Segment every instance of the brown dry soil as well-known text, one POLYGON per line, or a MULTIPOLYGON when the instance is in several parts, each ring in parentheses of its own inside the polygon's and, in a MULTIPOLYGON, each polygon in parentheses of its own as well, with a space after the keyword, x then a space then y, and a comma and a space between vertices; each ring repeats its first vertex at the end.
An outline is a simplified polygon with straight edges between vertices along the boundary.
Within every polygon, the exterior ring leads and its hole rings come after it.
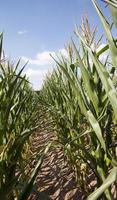
MULTIPOLYGON (((77 186, 73 172, 68 165, 64 155, 63 156, 63 152, 62 148, 58 147, 59 148, 52 149, 48 152, 44 160, 41 170, 38 175, 36 181, 36 190, 42 192, 41 195, 41 199, 39 195, 34 195, 29 198, 31 200, 78 200, 82 200, 86 199, 77 186)), ((43 148, 45 144, 47 144, 48 141, 52 141, 54 137, 51 133, 45 131, 43 132, 36 132, 34 135, 32 142, 32 151, 35 152, 39 152, 41 148, 43 148)), ((34 164, 36 163, 31 163, 34 164)))

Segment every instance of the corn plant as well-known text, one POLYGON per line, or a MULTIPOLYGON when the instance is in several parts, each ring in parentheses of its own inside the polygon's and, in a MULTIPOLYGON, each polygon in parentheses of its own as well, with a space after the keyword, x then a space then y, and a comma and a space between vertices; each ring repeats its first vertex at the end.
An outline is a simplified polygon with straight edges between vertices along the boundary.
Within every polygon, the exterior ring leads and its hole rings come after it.
MULTIPOLYGON (((39 116, 38 96, 33 90, 30 86, 30 83, 22 73, 25 66, 19 68, 20 61, 15 65, 11 63, 3 56, 2 45, 3 36, 1 33, 0 38, 0 199, 2 200, 9 199, 7 200, 16 199, 27 199, 30 194, 31 189, 33 186, 36 175, 39 170, 43 160, 44 152, 39 153, 39 156, 37 156, 39 160, 31 176, 25 173, 27 172, 28 161, 30 161, 30 157, 27 158, 27 150, 29 138, 33 131, 37 129, 40 125, 39 116), (26 187, 19 190, 20 183, 25 183, 26 187), (26 175, 30 179, 25 179, 26 175)), ((49 145, 45 150, 47 152, 49 145)))
MULTIPOLYGON (((43 103, 47 106, 48 111, 55 122, 55 128, 57 132, 59 142, 63 145, 70 162, 77 174, 78 183, 85 192, 88 197, 88 190, 87 192, 88 185, 84 184, 89 173, 93 172, 95 178, 97 183, 98 190, 88 198, 93 200, 98 198, 111 200, 117 197, 116 191, 117 163, 116 157, 117 155, 116 148, 117 132, 116 128, 117 114, 117 100, 116 79, 117 57, 117 41, 112 34, 111 27, 98 6, 95 0, 92 0, 93 3, 100 18, 105 31, 105 34, 108 42, 99 50, 98 46, 100 42, 100 39, 95 43, 95 35, 96 29, 91 30, 87 19, 81 26, 81 31, 77 26, 75 29, 75 34, 80 42, 80 48, 77 47, 73 40, 72 41, 68 49, 68 58, 60 57, 57 59, 53 58, 57 64, 57 68, 52 75, 47 77, 42 92, 43 103), (107 58, 103 61, 101 59, 102 56, 107 58)), ((116 26, 116 17, 115 12, 117 11, 116 7, 117 5, 116 1, 104 1, 110 4, 113 15, 113 20, 116 26)))

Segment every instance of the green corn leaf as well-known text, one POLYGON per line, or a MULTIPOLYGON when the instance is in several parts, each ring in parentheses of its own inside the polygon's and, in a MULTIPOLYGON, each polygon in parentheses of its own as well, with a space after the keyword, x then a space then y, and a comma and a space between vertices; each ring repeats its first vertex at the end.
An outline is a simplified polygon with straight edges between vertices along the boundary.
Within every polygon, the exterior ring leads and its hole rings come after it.
POLYGON ((108 72, 103 65, 98 59, 96 55, 93 53, 91 49, 85 41, 77 30, 75 31, 77 32, 75 32, 77 36, 78 36, 85 46, 89 53, 91 57, 97 71, 104 87, 108 97, 110 101, 114 111, 115 117, 117 120, 117 93, 112 81, 110 77, 108 72))
POLYGON ((0 61, 2 58, 2 52, 3 40, 3 34, 4 33, 0 34, 0 61))
POLYGON ((84 103, 83 100, 80 89, 82 88, 79 89, 80 85, 78 82, 78 80, 76 80, 76 78, 73 73, 71 69, 70 71, 73 76, 73 77, 72 79, 69 73, 65 68, 65 67, 58 62, 53 58, 57 63, 61 69, 65 74, 73 88, 73 89, 75 92, 78 99, 79 105, 82 113, 83 112, 86 116, 86 108, 84 103))
POLYGON ((104 0, 109 6, 113 19, 114 22, 116 27, 117 27, 117 1, 115 0, 104 0))
MULTIPOLYGON (((115 9, 115 7, 111 5, 109 6, 113 19, 114 23, 117 29, 117 7, 115 9)), ((116 4, 117 5, 117 1, 116 4)))
POLYGON ((114 41, 114 39, 112 35, 110 26, 103 14, 98 6, 96 2, 96 0, 92 0, 93 3, 100 18, 102 23, 105 30, 106 35, 108 40, 111 53, 113 64, 114 67, 117 68, 117 47, 114 41))
MULTIPOLYGON (((99 140, 102 147, 106 152, 106 150, 105 143, 103 138, 102 135, 100 127, 98 122, 93 115, 91 111, 86 111, 86 108, 84 103, 83 100, 82 96, 79 89, 79 85, 77 84, 75 87, 75 82, 76 78, 75 80, 72 78, 70 76, 68 72, 64 67, 65 66, 63 66, 58 63, 58 64, 66 75, 71 84, 75 91, 78 98, 79 105, 81 109, 82 112, 83 108, 84 105, 84 114, 87 118, 91 125, 98 139, 99 140)), ((71 69, 70 72, 71 73, 73 73, 71 69)))
POLYGON ((93 104, 95 109, 95 111, 98 115, 98 105, 99 101, 98 103, 98 98, 95 91, 92 79, 85 66, 84 67, 84 63, 83 63, 78 51, 73 41, 72 42, 73 46, 77 56, 80 68, 81 68, 81 73, 84 83, 86 89, 89 96, 90 100, 93 104))
POLYGON ((97 200, 108 187, 117 180, 117 167, 114 167, 111 171, 111 172, 107 178, 101 186, 88 197, 87 200, 97 200))
POLYGON ((106 150, 105 142, 103 138, 102 133, 100 126, 98 122, 95 118, 91 112, 92 111, 87 111, 88 119, 93 129, 94 130, 97 137, 101 145, 105 152, 106 150))

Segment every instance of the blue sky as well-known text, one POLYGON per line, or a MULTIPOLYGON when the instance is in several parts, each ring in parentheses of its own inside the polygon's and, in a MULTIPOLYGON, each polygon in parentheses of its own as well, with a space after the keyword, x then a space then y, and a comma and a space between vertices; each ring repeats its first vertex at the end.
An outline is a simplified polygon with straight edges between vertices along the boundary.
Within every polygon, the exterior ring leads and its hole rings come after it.
MULTIPOLYGON (((70 39, 73 34, 74 24, 76 23, 80 26, 81 18, 85 12, 88 12, 89 18, 91 23, 101 27, 99 19, 92 4, 91 0, 5 0, 0 2, 0 31, 4 31, 4 47, 6 55, 11 59, 15 60, 22 57, 24 61, 28 60, 30 61, 26 69, 26 72, 29 79, 33 84, 34 88, 38 89, 38 87, 40 88, 44 77, 48 70, 51 70, 54 64, 49 57, 49 53, 54 52, 61 51, 65 53, 64 49, 64 45, 70 41, 70 39)), ((98 2, 102 7, 106 15, 108 16, 108 9, 104 7, 103 3, 99 0, 98 2)))

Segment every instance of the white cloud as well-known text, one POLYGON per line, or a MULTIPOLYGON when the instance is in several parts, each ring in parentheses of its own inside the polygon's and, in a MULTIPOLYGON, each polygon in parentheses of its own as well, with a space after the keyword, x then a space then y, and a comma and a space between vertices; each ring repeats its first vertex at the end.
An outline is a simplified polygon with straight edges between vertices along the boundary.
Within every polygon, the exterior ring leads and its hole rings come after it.
MULTIPOLYGON (((54 51, 44 51, 42 52, 37 54, 35 58, 34 59, 23 56, 22 59, 22 60, 26 62, 27 62, 28 60, 29 64, 41 66, 46 65, 52 65, 54 62, 53 58, 49 55, 53 55, 55 58, 56 54, 54 51)), ((66 57, 68 56, 67 52, 64 48, 62 49, 61 49, 57 52, 60 53, 64 56, 66 57)))
POLYGON ((34 59, 26 57, 24 57, 23 55, 22 60, 24 60, 26 63, 28 60, 29 64, 41 66, 40 65, 42 66, 43 65, 49 65, 53 63, 53 59, 51 58, 50 54, 54 54, 54 52, 44 51, 45 52, 38 53, 34 59))
POLYGON ((20 35, 26 34, 28 31, 26 30, 19 30, 17 33, 20 35))

